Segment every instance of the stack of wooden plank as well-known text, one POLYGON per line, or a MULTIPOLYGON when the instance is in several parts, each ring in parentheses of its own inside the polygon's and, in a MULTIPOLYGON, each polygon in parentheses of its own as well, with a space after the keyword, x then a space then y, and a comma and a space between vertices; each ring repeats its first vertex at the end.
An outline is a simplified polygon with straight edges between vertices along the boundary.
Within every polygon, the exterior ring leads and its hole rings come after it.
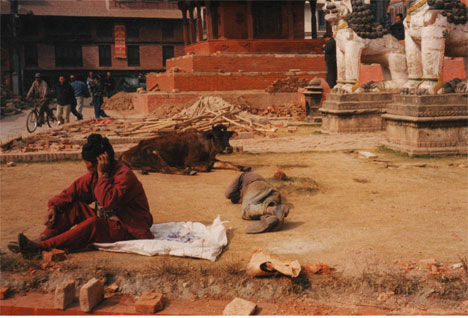
POLYGON ((195 129, 199 131, 206 131, 219 124, 229 126, 234 130, 241 131, 271 132, 276 130, 265 118, 248 113, 218 97, 209 96, 207 97, 202 97, 190 107, 169 118, 165 119, 148 118, 143 121, 130 122, 125 132, 118 133, 123 136, 142 134, 156 134, 160 132, 172 132, 176 131, 181 132, 191 129, 195 129))

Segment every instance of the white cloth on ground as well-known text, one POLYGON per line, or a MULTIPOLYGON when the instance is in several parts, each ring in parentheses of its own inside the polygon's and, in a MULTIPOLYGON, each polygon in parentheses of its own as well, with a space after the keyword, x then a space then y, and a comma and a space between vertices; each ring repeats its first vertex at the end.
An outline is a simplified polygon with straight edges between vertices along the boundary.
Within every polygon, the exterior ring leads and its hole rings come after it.
POLYGON ((151 229, 154 239, 122 241, 111 243, 93 243, 100 250, 107 251, 133 253, 147 256, 162 255, 166 255, 181 256, 207 259, 214 262, 227 244, 226 230, 218 214, 211 225, 207 226, 199 222, 172 222, 152 225, 151 229))

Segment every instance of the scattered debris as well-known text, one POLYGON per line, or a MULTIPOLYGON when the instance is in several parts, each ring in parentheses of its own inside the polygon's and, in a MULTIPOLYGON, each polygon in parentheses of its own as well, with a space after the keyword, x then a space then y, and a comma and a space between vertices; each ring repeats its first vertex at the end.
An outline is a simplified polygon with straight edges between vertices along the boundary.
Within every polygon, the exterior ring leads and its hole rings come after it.
POLYGON ((164 301, 163 294, 159 293, 149 292, 150 293, 146 293, 139 297, 135 303, 135 311, 139 313, 148 314, 152 314, 162 310, 164 307, 164 301))
POLYGON ((353 181, 360 183, 369 183, 370 181, 368 179, 354 178, 353 177, 353 181))
POLYGON ((0 290, 0 300, 3 300, 9 297, 10 292, 10 288, 8 287, 1 287, 0 290))
POLYGON ((454 269, 463 268, 463 264, 461 263, 455 263, 457 264, 453 264, 449 267, 452 269, 454 269))
POLYGON ((57 286, 55 290, 54 297, 54 308, 62 310, 66 309, 70 304, 74 302, 75 298, 75 282, 73 281, 67 281, 57 286))
POLYGON ((256 250, 253 254, 249 263, 247 266, 246 273, 250 276, 256 277, 257 276, 269 276, 273 275, 277 272, 287 276, 293 277, 297 277, 301 271, 301 266, 297 260, 292 261, 288 260, 287 261, 279 259, 279 256, 267 254, 260 250, 256 250))
POLYGON ((65 260, 67 257, 65 251, 53 248, 51 251, 43 251, 42 254, 42 259, 44 263, 56 262, 65 260))
POLYGON ((110 98, 106 100, 102 106, 103 109, 108 110, 132 110, 134 109, 133 98, 135 97, 135 93, 122 92, 118 92, 110 98))
POLYGON ((365 151, 359 151, 358 154, 359 156, 369 159, 373 159, 378 158, 376 157, 378 156, 373 153, 365 151))
POLYGON ((254 314, 255 311, 257 307, 255 303, 237 297, 228 304, 223 311, 223 315, 230 316, 245 316, 254 314))
POLYGON ((8 162, 6 165, 8 167, 12 167, 16 166, 16 163, 12 161, 8 162))
POLYGON ((102 281, 95 278, 93 278, 81 287, 79 297, 80 307, 83 312, 89 312, 98 304, 103 300, 104 296, 104 289, 102 281))
POLYGON ((317 274, 328 275, 335 271, 336 271, 336 269, 328 265, 322 263, 318 263, 313 265, 308 265, 308 264, 304 266, 304 269, 307 273, 312 274, 317 274))
POLYGON ((289 77, 285 79, 280 79, 273 82, 270 86, 265 89, 265 91, 272 93, 281 92, 297 92, 299 88, 303 88, 309 85, 309 80, 305 78, 289 77))
POLYGON ((387 300, 395 294, 393 291, 388 291, 390 292, 384 292, 380 293, 378 297, 377 296, 377 301, 379 302, 383 302, 387 300))
POLYGON ((105 291, 111 293, 115 293, 119 290, 120 286, 115 282, 105 288, 105 291))
POLYGON ((286 175, 282 170, 278 170, 274 175, 273 178, 279 180, 283 180, 283 181, 288 179, 286 175))

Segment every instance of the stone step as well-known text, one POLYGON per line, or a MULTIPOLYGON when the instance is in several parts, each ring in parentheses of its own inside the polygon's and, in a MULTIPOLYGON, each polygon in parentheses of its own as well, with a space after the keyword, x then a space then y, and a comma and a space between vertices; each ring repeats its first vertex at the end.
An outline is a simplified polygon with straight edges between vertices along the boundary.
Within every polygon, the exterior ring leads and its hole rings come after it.
POLYGON ((236 72, 243 70, 250 72, 288 72, 293 69, 300 71, 315 71, 326 72, 326 66, 324 56, 320 54, 213 54, 209 55, 187 55, 171 59, 166 62, 166 68, 168 71, 193 72, 236 72))
POLYGON ((157 86, 161 92, 215 91, 250 90, 265 89, 279 79, 285 79, 289 77, 298 78, 304 78, 310 80, 316 77, 322 78, 326 78, 326 72, 303 72, 291 74, 288 72, 238 72, 232 73, 230 72, 224 73, 204 72, 188 73, 170 73, 155 74, 155 73, 147 75, 147 86, 149 89, 157 86))

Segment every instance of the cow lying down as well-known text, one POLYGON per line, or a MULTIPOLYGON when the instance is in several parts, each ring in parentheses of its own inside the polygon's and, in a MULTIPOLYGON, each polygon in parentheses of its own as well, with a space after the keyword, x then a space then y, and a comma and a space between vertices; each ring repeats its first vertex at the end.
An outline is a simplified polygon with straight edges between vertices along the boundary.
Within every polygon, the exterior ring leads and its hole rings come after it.
POLYGON ((223 125, 217 125, 210 130, 205 132, 189 131, 178 134, 164 133, 163 135, 147 140, 143 140, 136 146, 131 148, 122 154, 120 159, 131 168, 136 170, 140 170, 144 173, 149 172, 157 172, 171 174, 194 174, 197 172, 209 172, 212 168, 225 169, 231 169, 241 171, 249 171, 250 168, 237 165, 227 162, 219 161, 215 158, 217 154, 222 152, 231 153, 232 149, 229 143, 229 138, 235 133, 230 131, 223 125))

